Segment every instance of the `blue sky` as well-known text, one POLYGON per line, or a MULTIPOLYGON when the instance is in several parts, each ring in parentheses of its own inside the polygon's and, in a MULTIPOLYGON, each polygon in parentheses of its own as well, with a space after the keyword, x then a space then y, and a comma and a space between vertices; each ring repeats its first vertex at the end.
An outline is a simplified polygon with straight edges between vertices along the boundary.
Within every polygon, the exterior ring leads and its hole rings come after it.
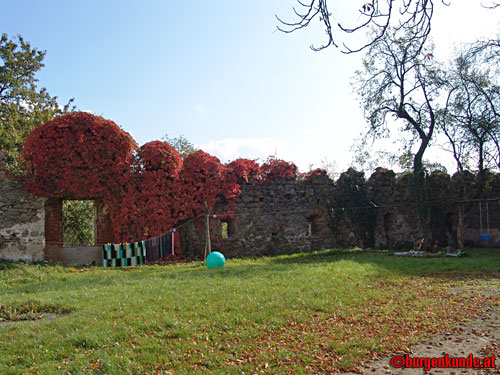
MULTIPOLYGON (((352 158, 351 146, 365 125, 361 110, 349 83, 355 69, 360 67, 361 55, 347 56, 332 48, 319 53, 309 50, 310 43, 321 43, 325 37, 319 21, 309 29, 291 34, 277 32, 275 14, 290 20, 294 0, 213 1, 121 0, 52 1, 26 0, 1 0, 0 31, 11 35, 20 34, 34 46, 47 52, 44 69, 39 73, 40 84, 59 97, 61 105, 73 96, 78 108, 113 120, 132 135, 139 144, 158 139, 167 133, 172 136, 184 135, 195 144, 225 162, 240 157, 265 159, 270 153, 297 163, 302 170, 320 166, 322 160, 335 161, 342 170, 348 166, 352 158)), ((498 11, 485 12, 471 6, 470 0, 454 0, 451 8, 445 12, 438 9, 434 31, 437 45, 442 47, 440 52, 448 51, 454 43, 463 40, 469 41, 497 30, 498 11)), ((339 2, 341 15, 357 10, 353 2, 339 2)), ((382 144, 382 148, 396 147, 382 144)))

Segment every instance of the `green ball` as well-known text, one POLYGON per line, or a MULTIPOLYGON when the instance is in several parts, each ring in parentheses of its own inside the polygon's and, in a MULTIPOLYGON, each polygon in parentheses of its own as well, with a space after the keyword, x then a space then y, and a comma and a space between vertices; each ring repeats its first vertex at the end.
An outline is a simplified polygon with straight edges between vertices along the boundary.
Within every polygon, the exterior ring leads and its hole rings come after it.
POLYGON ((208 268, 212 268, 223 267, 225 263, 225 258, 223 254, 219 252, 212 252, 207 256, 206 260, 206 264, 208 268))

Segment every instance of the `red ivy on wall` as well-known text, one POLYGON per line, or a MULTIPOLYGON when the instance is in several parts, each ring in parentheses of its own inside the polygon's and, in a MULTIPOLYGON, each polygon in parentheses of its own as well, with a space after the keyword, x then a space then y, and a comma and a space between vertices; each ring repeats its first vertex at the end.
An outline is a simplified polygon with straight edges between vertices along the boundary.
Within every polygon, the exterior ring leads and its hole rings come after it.
POLYGON ((269 157, 267 161, 261 166, 262 177, 264 182, 270 182, 279 179, 288 179, 292 180, 296 178, 298 170, 297 166, 293 163, 287 162, 283 160, 278 159, 274 157, 269 157))
POLYGON ((23 149, 23 156, 26 162, 27 172, 24 178, 30 191, 41 196, 66 199, 101 199, 109 203, 115 242, 137 240, 161 235, 178 224, 203 212, 205 201, 212 209, 218 201, 226 204, 241 193, 238 185, 227 173, 226 167, 216 158, 202 151, 197 151, 187 156, 183 164, 178 152, 166 142, 157 141, 149 142, 139 148, 129 134, 120 129, 114 122, 83 112, 74 112, 56 118, 37 128, 27 137, 23 149))
POLYGON ((257 181, 261 179, 261 170, 259 166, 255 161, 241 158, 236 160, 235 160, 227 165, 228 173, 228 178, 232 178, 234 183, 241 183, 245 182, 247 183, 252 180, 257 181))
MULTIPOLYGON (((26 164, 27 172, 24 178, 30 191, 40 196, 68 199, 102 199, 109 204, 115 242, 138 240, 160 235, 188 219, 203 214, 205 202, 220 218, 231 214, 236 199, 241 193, 240 184, 253 182, 270 182, 281 179, 296 179, 298 171, 296 164, 270 157, 261 167, 254 161, 246 159, 238 159, 225 166, 217 158, 199 150, 187 155, 183 162, 178 152, 166 142, 158 141, 149 142, 139 148, 130 135, 118 127, 114 122, 83 112, 74 112, 56 118, 33 130, 26 140, 22 152, 26 164)), ((305 178, 313 178, 323 172, 315 169, 305 178)))
POLYGON ((224 165, 220 163, 219 159, 200 150, 197 150, 187 156, 184 160, 184 166, 181 175, 181 179, 179 196, 184 203, 185 212, 189 218, 203 213, 205 201, 209 207, 214 207, 216 202, 222 202, 226 200, 235 198, 240 195, 239 185, 227 178, 227 169, 224 165))
POLYGON ((111 205, 112 217, 112 223, 115 233, 116 241, 141 239, 162 234, 174 227, 176 223, 185 217, 179 214, 181 205, 176 194, 179 182, 179 174, 182 167, 182 161, 178 152, 166 142, 154 141, 145 144, 139 149, 133 163, 133 172, 124 186, 120 199, 115 200, 111 205))
POLYGON ((181 169, 183 164, 179 152, 176 150, 166 142, 160 141, 152 141, 141 146, 138 153, 140 165, 144 172, 151 172, 162 171, 167 176, 173 178, 177 178, 181 169))
POLYGON ((121 188, 127 181, 132 159, 137 146, 135 142, 130 135, 118 127, 114 122, 83 112, 74 112, 56 118, 36 128, 28 135, 23 146, 22 153, 28 171, 25 177, 28 189, 33 193, 47 197, 60 197, 72 199, 93 199, 100 198, 108 200, 121 193, 121 188))
POLYGON ((317 168, 318 169, 309 170, 311 171, 307 172, 302 175, 304 180, 306 181, 310 181, 314 179, 319 177, 323 177, 327 176, 327 173, 325 169, 317 168))

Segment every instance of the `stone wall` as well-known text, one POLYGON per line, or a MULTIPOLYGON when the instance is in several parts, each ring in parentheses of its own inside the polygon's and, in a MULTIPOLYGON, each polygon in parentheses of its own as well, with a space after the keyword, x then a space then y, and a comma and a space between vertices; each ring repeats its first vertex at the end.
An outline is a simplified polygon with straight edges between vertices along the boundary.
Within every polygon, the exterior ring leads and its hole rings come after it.
MULTIPOLYGON (((477 177, 467 173, 451 177, 443 173, 434 173, 426 180, 429 202, 430 228, 423 227, 418 218, 416 203, 411 192, 411 175, 396 176, 394 172, 380 168, 367 180, 358 172, 349 169, 334 183, 324 173, 309 179, 297 180, 278 180, 271 183, 241 182, 242 194, 236 201, 229 217, 211 217, 211 233, 213 249, 222 251, 227 257, 283 254, 327 248, 341 247, 410 248, 417 239, 425 237, 428 247, 437 239, 440 245, 456 245, 459 219, 463 218, 465 245, 500 247, 500 175, 491 174, 484 176, 486 189, 479 191, 477 177), (481 240, 482 233, 490 233, 490 241, 481 240), (227 226, 228 238, 223 238, 222 226, 227 226)), ((70 265, 100 263, 100 247, 64 248, 62 228, 62 200, 38 198, 26 192, 22 183, 0 171, 0 259, 31 261, 48 260, 70 265)), ((180 231, 183 255, 198 257, 203 256, 205 243, 204 222, 202 218, 183 226, 180 231)), ((100 201, 96 201, 97 245, 110 242, 113 236, 108 206, 100 201)), ((216 207, 216 212, 223 212, 226 207, 216 207)))
MULTIPOLYGON (((68 265, 78 265, 102 262, 101 246, 90 246, 63 248, 62 208, 62 199, 48 199, 35 196, 26 191, 24 184, 4 171, 4 155, 0 153, 0 259, 30 262, 46 260, 68 265)), ((96 211, 97 245, 112 241, 112 233, 108 207, 102 201, 96 201, 96 211)))
MULTIPOLYGON (((234 214, 228 219, 222 220, 216 218, 212 220, 211 232, 213 237, 214 248, 223 251, 227 256, 250 255, 268 255, 290 253, 301 251, 309 251, 320 248, 336 246, 336 235, 328 225, 325 209, 329 195, 333 192, 333 185, 326 175, 311 181, 300 183, 296 181, 284 180, 269 184, 262 184, 254 182, 242 185, 242 194, 237 200, 234 210, 234 214), (223 240, 221 226, 223 222, 227 222, 229 238, 223 240)), ((198 256, 203 253, 204 240, 204 226, 199 222, 183 227, 180 232, 183 239, 182 244, 183 252, 194 256, 198 256)))
POLYGON ((2 169, 4 167, 3 158, 0 161, 0 259, 15 260, 20 260, 28 262, 40 261, 44 259, 45 235, 45 211, 44 209, 45 199, 38 197, 32 195, 25 190, 23 184, 12 177, 7 175, 2 169))
POLYGON ((82 246, 64 247, 63 242, 62 213, 62 199, 48 199, 45 204, 45 232, 46 246, 44 250, 45 260, 69 266, 95 264, 102 264, 102 245, 106 243, 112 242, 112 232, 108 206, 99 200, 95 201, 96 227, 96 246, 82 246))
MULTIPOLYGON (((440 246, 457 246, 457 229, 460 206, 464 212, 465 245, 500 247, 500 202, 494 201, 489 202, 489 225, 490 241, 482 241, 480 234, 486 232, 485 200, 500 197, 500 175, 491 175, 487 190, 480 192, 475 191, 473 181, 469 181, 470 176, 449 176, 442 172, 433 173, 427 180, 427 192, 430 204, 428 210, 431 220, 431 228, 425 228, 419 219, 416 202, 411 191, 411 174, 396 177, 394 172, 380 168, 367 180, 358 181, 360 186, 350 187, 365 192, 363 204, 348 203, 350 192, 343 191, 338 181, 334 184, 325 174, 308 181, 278 181, 263 184, 254 182, 242 185, 242 193, 236 202, 233 215, 226 219, 211 218, 212 247, 228 256, 271 255, 338 247, 411 248, 416 240, 424 238, 428 249, 438 240, 440 246), (478 200, 482 200, 483 229, 481 232, 479 215, 478 200), (222 223, 227 223, 229 238, 222 238, 222 223), (464 192, 463 185, 468 186, 468 192, 464 192)), ((203 218, 180 229, 184 254, 198 257, 203 254, 205 241, 203 218)), ((358 172, 349 170, 341 179, 354 177, 358 172)))

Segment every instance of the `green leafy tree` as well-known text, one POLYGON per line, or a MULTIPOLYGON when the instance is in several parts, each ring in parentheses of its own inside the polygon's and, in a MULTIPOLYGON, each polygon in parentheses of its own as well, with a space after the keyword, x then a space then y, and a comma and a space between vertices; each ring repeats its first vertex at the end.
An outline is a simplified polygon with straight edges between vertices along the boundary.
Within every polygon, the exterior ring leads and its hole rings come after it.
POLYGON ((14 39, 10 40, 6 34, 2 34, 0 42, 0 149, 8 153, 7 166, 10 170, 20 169, 20 151, 24 140, 31 130, 49 120, 56 115, 70 110, 72 99, 62 108, 57 104, 57 97, 52 97, 45 88, 38 88, 35 74, 44 66, 43 62, 46 52, 35 49, 19 35, 14 39))
POLYGON ((468 168, 476 168, 481 178, 487 169, 496 168, 500 169, 500 105, 499 54, 498 41, 494 44, 490 42, 486 43, 481 42, 469 47, 457 56, 447 71, 447 77, 446 81, 448 93, 446 107, 444 111, 443 131, 449 140, 449 147, 457 164, 457 170, 461 172, 468 168))
POLYGON ((417 149, 413 155, 413 192, 423 224, 428 222, 429 216, 428 205, 425 186, 425 176, 424 155, 439 128, 437 115, 441 107, 439 99, 444 85, 441 71, 433 59, 432 49, 425 50, 419 43, 415 43, 414 39, 415 31, 410 29, 387 31, 384 37, 371 45, 364 60, 364 70, 357 72, 355 84, 366 117, 369 123, 369 134, 375 138, 389 137, 392 125, 397 125, 401 134, 408 134, 402 140, 408 149, 417 149), (392 117, 393 121, 388 121, 388 117, 392 117))
POLYGON ((178 151, 182 158, 183 159, 190 154, 197 150, 192 142, 191 142, 183 135, 181 135, 177 137, 172 137, 167 134, 162 138, 162 140, 167 142, 177 151, 178 151))
POLYGON ((63 229, 63 238, 65 247, 76 246, 91 246, 95 244, 95 230, 94 203, 93 201, 77 200, 64 200, 62 210, 63 215, 62 219, 63 229))

